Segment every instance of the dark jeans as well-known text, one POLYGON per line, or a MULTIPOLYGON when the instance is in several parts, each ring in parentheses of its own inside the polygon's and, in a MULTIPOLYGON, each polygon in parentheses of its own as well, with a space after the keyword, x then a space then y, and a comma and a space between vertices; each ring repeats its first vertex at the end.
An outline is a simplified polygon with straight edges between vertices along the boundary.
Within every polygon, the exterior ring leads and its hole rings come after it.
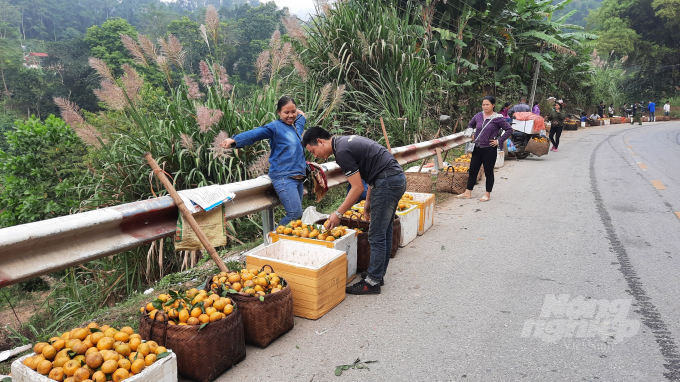
POLYGON ((650 115, 649 120, 650 122, 655 121, 655 112, 649 112, 650 115))
POLYGON ((370 281, 380 282, 386 273, 391 253, 393 230, 393 223, 398 203, 406 190, 406 179, 404 173, 376 180, 372 186, 370 197, 370 224, 368 234, 368 238, 370 246, 370 261, 367 271, 370 281))
MULTIPOLYGON (((362 178, 362 183, 364 190, 359 198, 360 199, 356 201, 355 204, 366 199, 366 197, 368 189, 368 185, 362 178)), ((347 192, 348 194, 351 189, 351 185, 349 184, 348 184, 347 188, 347 192)))
POLYGON ((271 179, 274 188, 287 214, 279 223, 279 224, 284 226, 293 220, 299 219, 302 215, 303 183, 304 179, 297 179, 288 177, 271 179))
POLYGON ((477 176, 483 163, 486 179, 486 192, 491 192, 494 184, 494 168, 497 157, 497 147, 489 147, 483 148, 476 146, 475 147, 472 154, 469 171, 469 176, 467 186, 467 190, 473 190, 474 184, 475 186, 477 176))
POLYGON ((549 138, 555 148, 558 148, 559 144, 560 137, 562 133, 563 129, 563 126, 556 126, 551 128, 549 135, 549 138))

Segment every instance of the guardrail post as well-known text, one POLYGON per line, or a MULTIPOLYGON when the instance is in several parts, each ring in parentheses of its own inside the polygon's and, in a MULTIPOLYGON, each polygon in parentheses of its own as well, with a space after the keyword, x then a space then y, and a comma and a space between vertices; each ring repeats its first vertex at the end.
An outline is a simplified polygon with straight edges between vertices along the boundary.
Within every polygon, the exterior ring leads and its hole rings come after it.
POLYGON ((274 208, 270 208, 261 211, 262 221, 263 232, 263 236, 265 239, 265 243, 267 243, 267 237, 268 233, 274 231, 275 228, 274 223, 274 208))

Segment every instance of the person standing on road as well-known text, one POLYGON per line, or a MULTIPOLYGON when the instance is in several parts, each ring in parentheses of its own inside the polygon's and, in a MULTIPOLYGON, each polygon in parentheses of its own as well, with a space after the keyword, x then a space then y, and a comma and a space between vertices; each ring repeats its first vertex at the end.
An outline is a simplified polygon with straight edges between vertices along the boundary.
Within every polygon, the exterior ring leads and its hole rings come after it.
POLYGON ((549 134, 549 138, 552 143, 553 147, 550 149, 556 153, 558 150, 559 142, 564 126, 564 122, 566 115, 562 109, 560 104, 556 104, 554 109, 550 113, 551 126, 549 134))
POLYGON ((601 101, 597 108, 597 114, 598 114, 600 118, 604 118, 605 109, 605 105, 603 101, 601 101))
POLYGON ((610 105, 608 109, 609 118, 613 118, 614 116, 614 105, 613 103, 611 104, 610 105))
POLYGON ((670 112, 670 101, 666 101, 666 102, 663 107, 664 113, 665 116, 669 116, 670 112))
POLYGON ((648 103, 649 119, 650 122, 654 122, 655 120, 655 111, 656 105, 653 101, 649 101, 648 103))
POLYGON ((534 102, 533 108, 532 109, 532 113, 540 116, 540 111, 539 102, 534 102))
MULTIPOLYGON (((470 199, 476 180, 478 174, 483 163, 486 178, 486 192, 484 196, 478 200, 484 202, 489 201, 494 183, 494 168, 497 156, 498 147, 503 147, 504 142, 512 135, 513 130, 509 123, 500 114, 494 113, 494 108, 496 101, 493 96, 484 96, 482 103, 482 107, 483 111, 475 115, 469 123, 468 128, 475 128, 474 141, 475 145, 470 164, 467 188, 465 192, 455 198, 461 198, 470 199), (501 129, 506 131, 500 138, 497 138, 501 129)), ((527 100, 523 97, 523 101, 527 100)))
POLYGON ((406 190, 406 179, 402 168, 392 154, 383 146, 367 138, 355 135, 347 136, 333 136, 322 127, 312 127, 306 131, 302 139, 302 144, 314 157, 326 159, 331 155, 335 155, 336 163, 341 167, 351 186, 350 191, 340 207, 330 215, 328 230, 339 225, 342 214, 350 209, 363 191, 362 180, 366 181, 369 185, 364 208, 364 218, 370 218, 368 237, 370 248, 370 261, 367 271, 358 283, 346 288, 346 293, 358 295, 369 294, 380 294, 392 250, 393 221, 399 201, 406 190))
POLYGON ((635 103, 632 109, 633 122, 631 122, 631 124, 638 123, 642 126, 641 119, 641 113, 642 115, 641 107, 639 102, 635 102, 635 103))
POLYGON ((508 115, 511 119, 512 118, 515 112, 530 112, 532 111, 530 106, 526 103, 527 101, 526 97, 522 96, 520 99, 520 103, 519 103, 508 110, 508 115))
POLYGON ((224 148, 230 148, 233 144, 237 148, 245 147, 263 139, 268 139, 271 150, 269 161, 270 166, 268 175, 281 202, 286 211, 286 216, 278 223, 284 226, 293 220, 300 218, 302 214, 303 182, 306 175, 306 161, 304 155, 304 150, 300 142, 303 133, 306 120, 303 112, 298 109, 294 101, 289 97, 284 96, 279 99, 277 106, 277 113, 280 119, 265 125, 224 140, 220 145, 224 148))

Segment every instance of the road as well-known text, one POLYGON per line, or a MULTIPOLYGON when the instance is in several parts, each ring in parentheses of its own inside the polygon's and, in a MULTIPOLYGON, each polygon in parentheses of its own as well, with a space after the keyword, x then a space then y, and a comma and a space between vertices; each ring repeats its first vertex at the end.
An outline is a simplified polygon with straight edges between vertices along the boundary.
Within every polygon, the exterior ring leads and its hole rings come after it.
MULTIPOLYGON (((680 380, 680 298, 680 122, 657 122, 641 126, 611 125, 564 133, 560 152, 521 161, 509 160, 496 173, 496 185, 490 202, 450 200, 437 205, 434 227, 399 252, 390 264, 381 296, 351 296, 317 321, 296 318, 296 328, 263 350, 248 346, 247 358, 216 381, 246 380, 307 381, 655 381, 680 380), (333 375, 336 365, 349 364, 356 359, 378 361, 367 370, 347 370, 340 378, 333 375)), ((481 197, 483 187, 477 186, 472 194, 481 197)))

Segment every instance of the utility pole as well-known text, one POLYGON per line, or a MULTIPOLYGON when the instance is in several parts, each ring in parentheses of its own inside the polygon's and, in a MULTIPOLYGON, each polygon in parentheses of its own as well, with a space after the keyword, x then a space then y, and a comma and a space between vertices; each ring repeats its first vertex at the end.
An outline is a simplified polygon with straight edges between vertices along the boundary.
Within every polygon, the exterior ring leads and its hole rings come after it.
MULTIPOLYGON (((529 104, 529 106, 533 108, 537 83, 540 67, 540 63, 537 58, 536 65, 536 66, 534 74, 532 87, 530 99, 529 104)), ((544 43, 542 43, 541 48, 539 54, 543 52, 544 43)))

